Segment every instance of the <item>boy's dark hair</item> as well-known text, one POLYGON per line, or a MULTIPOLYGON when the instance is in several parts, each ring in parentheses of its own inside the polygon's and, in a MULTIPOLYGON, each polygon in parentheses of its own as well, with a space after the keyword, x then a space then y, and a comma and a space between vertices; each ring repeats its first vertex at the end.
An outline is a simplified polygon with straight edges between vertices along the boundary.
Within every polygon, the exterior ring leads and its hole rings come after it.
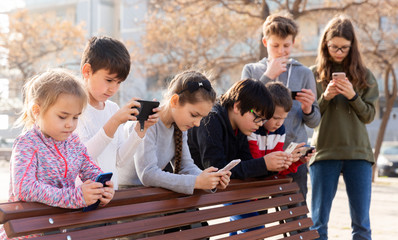
POLYGON ((269 82, 265 85, 267 89, 270 93, 272 97, 275 108, 277 106, 281 107, 286 111, 284 112, 288 112, 291 110, 293 102, 292 99, 291 95, 291 91, 280 82, 278 82, 272 81, 274 82, 269 82))
POLYGON ((275 35, 279 37, 284 39, 290 35, 292 35, 293 39, 294 40, 298 33, 298 26, 293 19, 292 19, 288 17, 276 14, 272 14, 267 17, 263 25, 263 35, 267 40, 271 35, 275 35))
POLYGON ((117 78, 122 81, 126 79, 130 71, 131 62, 129 53, 124 44, 118 40, 110 37, 104 36, 94 36, 87 42, 86 46, 82 55, 81 64, 82 68, 84 64, 89 63, 93 72, 94 73, 100 69, 104 69, 108 70, 110 74, 117 74, 117 78))
POLYGON ((228 109, 232 109, 236 102, 239 102, 239 106, 241 114, 241 116, 252 109, 259 113, 268 120, 273 116, 274 112, 274 106, 271 95, 263 83, 254 79, 249 78, 235 83, 227 92, 220 97, 220 102, 222 106, 228 109))

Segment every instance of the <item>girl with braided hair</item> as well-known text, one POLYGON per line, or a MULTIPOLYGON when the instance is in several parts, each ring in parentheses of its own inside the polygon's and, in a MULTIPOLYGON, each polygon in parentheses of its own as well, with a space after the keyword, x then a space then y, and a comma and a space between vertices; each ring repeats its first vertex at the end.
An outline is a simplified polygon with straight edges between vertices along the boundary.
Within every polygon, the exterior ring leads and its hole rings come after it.
POLYGON ((142 184, 146 186, 162 187, 177 192, 187 194, 192 194, 195 189, 201 189, 208 190, 217 188, 224 189, 229 183, 231 172, 227 171, 217 172, 218 168, 210 167, 202 171, 195 165, 191 156, 187 142, 187 130, 195 126, 199 126, 202 118, 207 116, 213 106, 216 99, 216 94, 211 85, 210 81, 201 73, 194 71, 186 71, 177 75, 171 80, 160 115, 160 120, 152 127, 148 129, 143 144, 140 145, 134 157, 136 179, 138 184, 142 184), (169 162, 173 168, 173 173, 164 171, 169 162))

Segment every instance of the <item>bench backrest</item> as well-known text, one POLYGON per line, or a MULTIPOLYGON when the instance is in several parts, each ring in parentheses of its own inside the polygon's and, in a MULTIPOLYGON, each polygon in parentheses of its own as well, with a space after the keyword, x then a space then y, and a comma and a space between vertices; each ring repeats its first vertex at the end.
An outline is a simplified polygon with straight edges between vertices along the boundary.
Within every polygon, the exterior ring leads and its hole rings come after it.
MULTIPOLYGON (((231 222, 227 220, 220 223, 210 225, 157 236, 150 237, 147 239, 197 239, 219 235, 244 229, 251 228, 265 224, 266 228, 234 236, 230 239, 255 239, 281 235, 307 228, 312 225, 312 221, 308 218, 293 220, 294 217, 304 216, 308 211, 307 206, 295 207, 277 211, 273 210, 285 206, 291 206, 304 201, 303 196, 298 193, 299 188, 296 183, 290 183, 291 179, 285 178, 272 179, 255 181, 233 181, 227 189, 211 194, 200 190, 189 196, 158 188, 138 188, 118 191, 112 203, 105 207, 89 212, 68 210, 50 207, 36 203, 42 211, 49 209, 45 214, 36 211, 32 203, 10 203, 0 204, 1 218, 7 233, 10 237, 68 229, 68 231, 39 237, 38 239, 106 239, 153 232, 200 222, 205 222, 251 212, 269 210, 267 214, 257 216, 231 222), (13 214, 7 204, 18 204, 23 207, 27 204, 25 215, 19 209, 19 215, 13 214), (97 225, 92 228, 78 229, 78 227, 97 225), (246 200, 255 200, 229 205, 221 205, 231 203, 240 202, 246 200), (115 224, 98 226, 98 224, 111 222, 115 224), (186 211, 200 208, 200 211, 186 211), (291 222, 284 222, 290 218, 291 222), (117 224, 119 220, 124 220, 117 224)), ((287 237, 286 239, 313 239, 317 237, 315 230, 287 237)))

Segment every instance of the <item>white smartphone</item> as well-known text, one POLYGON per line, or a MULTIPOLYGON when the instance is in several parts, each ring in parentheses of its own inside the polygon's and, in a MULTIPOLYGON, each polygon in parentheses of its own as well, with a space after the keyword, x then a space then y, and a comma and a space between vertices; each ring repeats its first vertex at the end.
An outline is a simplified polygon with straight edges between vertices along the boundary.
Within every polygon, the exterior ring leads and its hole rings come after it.
POLYGON ((223 168, 219 170, 218 171, 218 172, 223 171, 229 171, 234 167, 242 161, 240 159, 236 159, 234 160, 233 160, 230 162, 223 168))
POLYGON ((291 154, 296 147, 297 147, 298 143, 291 142, 287 148, 286 147, 285 152, 291 154))

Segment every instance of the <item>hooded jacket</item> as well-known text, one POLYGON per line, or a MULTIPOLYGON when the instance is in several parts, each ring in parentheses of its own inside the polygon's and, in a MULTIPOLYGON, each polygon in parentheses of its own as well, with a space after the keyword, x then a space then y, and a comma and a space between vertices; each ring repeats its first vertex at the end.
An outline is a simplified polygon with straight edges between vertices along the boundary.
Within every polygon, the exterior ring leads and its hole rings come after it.
MULTIPOLYGON (((271 79, 264 75, 265 71, 267 70, 268 64, 267 58, 263 58, 260 62, 247 64, 243 68, 241 79, 251 78, 259 80, 265 84, 266 83, 274 80, 281 82, 292 91, 301 91, 301 89, 311 89, 316 99, 316 83, 313 74, 310 69, 304 66, 299 62, 293 59, 289 59, 287 66, 287 71, 283 72, 275 79, 271 79)), ((293 105, 284 123, 286 130, 286 138, 284 148, 285 148, 292 142, 307 142, 308 138, 305 127, 314 128, 319 124, 321 117, 319 107, 317 101, 315 100, 312 106, 312 110, 310 114, 304 114, 301 108, 301 104, 298 100, 293 100, 293 105)))

